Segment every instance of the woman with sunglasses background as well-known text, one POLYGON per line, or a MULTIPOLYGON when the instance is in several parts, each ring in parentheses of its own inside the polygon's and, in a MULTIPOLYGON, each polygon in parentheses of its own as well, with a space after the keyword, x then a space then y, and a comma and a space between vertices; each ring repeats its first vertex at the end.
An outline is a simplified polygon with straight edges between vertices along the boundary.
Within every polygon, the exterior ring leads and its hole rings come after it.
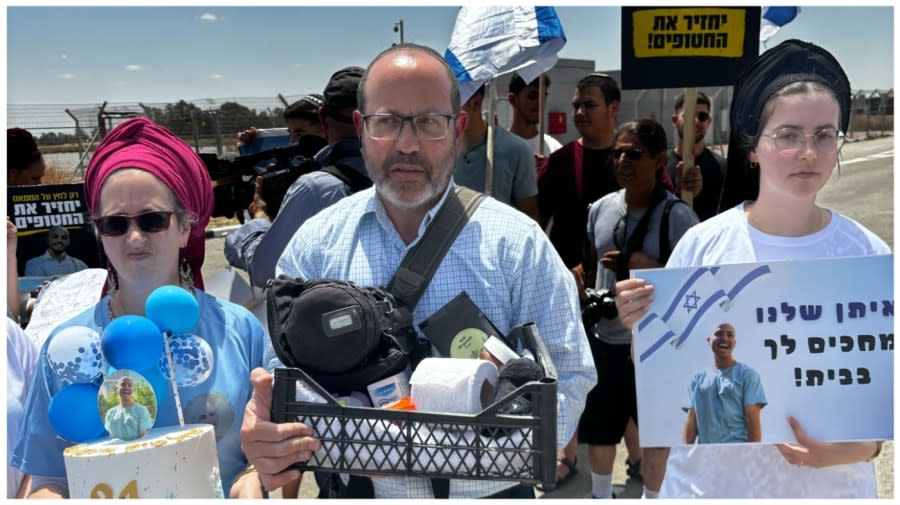
MULTIPOLYGON (((690 229, 675 248, 666 267, 714 265, 765 261, 890 254, 889 246, 869 230, 845 216, 816 204, 816 196, 830 177, 837 161, 850 116, 850 84, 841 66, 829 52, 813 44, 789 39, 761 55, 737 80, 730 114, 731 130, 723 203, 736 206, 690 229)), ((654 460, 662 471, 655 480, 662 483, 661 497, 743 498, 877 498, 873 459, 880 453, 880 442, 831 443, 815 439, 804 433, 802 416, 784 421, 789 423, 797 440, 795 444, 720 446, 689 446, 658 450, 654 460)), ((631 327, 646 314, 654 288, 638 278, 618 282, 616 305, 626 326, 631 327)))
MULTIPOLYGON (((47 355, 48 345, 63 328, 86 325, 99 333, 115 318, 125 315, 144 315, 145 301, 151 292, 162 285, 179 285, 193 293, 200 307, 200 320, 193 333, 208 342, 213 354, 211 375, 197 386, 179 388, 182 406, 214 394, 228 399, 233 414, 230 426, 217 426, 217 451, 225 496, 261 497, 261 489, 255 472, 243 473, 248 463, 241 450, 239 433, 244 407, 252 394, 249 379, 251 369, 265 365, 274 354, 261 324, 246 309, 204 293, 200 270, 204 255, 204 231, 213 207, 211 183, 203 163, 190 147, 166 129, 145 118, 134 118, 114 128, 98 147, 84 176, 86 200, 108 261, 108 291, 97 305, 56 328, 41 350, 35 382, 27 401, 25 419, 17 438, 13 465, 33 476, 32 497, 62 497, 68 495, 63 450, 71 444, 58 437, 48 420, 48 403, 63 386, 59 377, 51 370, 47 355)), ((179 425, 172 390, 155 391, 159 405, 155 427, 179 425)), ((152 384, 167 384, 157 365, 148 370, 136 370, 152 384)), ((198 422, 188 417, 186 423, 198 422)))
MULTIPOLYGON (((667 140, 665 130, 653 119, 643 119, 623 124, 615 134, 612 154, 617 182, 623 188, 592 203, 588 211, 587 233, 589 258, 585 265, 587 283, 591 284, 596 277, 596 291, 614 291, 616 280, 627 279, 630 269, 663 267, 672 249, 687 229, 700 222, 693 210, 665 188, 662 178, 667 160, 667 140)), ((614 314, 599 314, 594 317, 586 316, 585 325, 598 374, 598 382, 589 394, 578 428, 579 442, 589 444, 589 455, 592 478, 592 495, 599 498, 610 498, 612 494, 612 469, 618 443, 624 435, 629 418, 637 420, 637 411, 633 363, 631 359, 631 333, 614 314)))

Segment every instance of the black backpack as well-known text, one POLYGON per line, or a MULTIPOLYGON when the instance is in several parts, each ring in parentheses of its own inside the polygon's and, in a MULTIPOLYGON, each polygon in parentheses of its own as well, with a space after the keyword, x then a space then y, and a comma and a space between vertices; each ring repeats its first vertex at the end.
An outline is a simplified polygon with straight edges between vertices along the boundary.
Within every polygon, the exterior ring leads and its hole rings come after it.
POLYGON ((372 186, 372 181, 367 177, 347 164, 335 163, 337 164, 327 166, 320 169, 322 171, 333 175, 344 183, 348 190, 348 195, 362 190, 372 186))

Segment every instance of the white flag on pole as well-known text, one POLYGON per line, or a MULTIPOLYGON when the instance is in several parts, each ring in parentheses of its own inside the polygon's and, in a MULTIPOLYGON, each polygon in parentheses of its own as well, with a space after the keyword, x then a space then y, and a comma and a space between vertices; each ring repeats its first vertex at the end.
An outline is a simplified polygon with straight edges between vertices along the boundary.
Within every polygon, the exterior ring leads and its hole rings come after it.
POLYGON ((461 104, 465 103, 485 81, 516 70, 526 82, 530 82, 553 67, 558 59, 557 54, 567 42, 555 9, 551 7, 513 6, 467 6, 460 9, 449 45, 444 56, 456 76, 461 88, 461 104))

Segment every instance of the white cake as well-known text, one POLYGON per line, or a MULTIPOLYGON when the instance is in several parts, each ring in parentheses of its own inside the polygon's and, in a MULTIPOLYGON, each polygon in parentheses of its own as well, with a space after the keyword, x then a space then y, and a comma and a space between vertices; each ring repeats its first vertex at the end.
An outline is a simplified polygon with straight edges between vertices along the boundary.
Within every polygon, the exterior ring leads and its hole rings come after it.
POLYGON ((176 426, 152 429, 146 436, 136 440, 105 439, 92 443, 72 446, 63 451, 71 498, 223 498, 223 494, 217 457, 214 428, 207 424, 194 424, 181 427, 176 426))

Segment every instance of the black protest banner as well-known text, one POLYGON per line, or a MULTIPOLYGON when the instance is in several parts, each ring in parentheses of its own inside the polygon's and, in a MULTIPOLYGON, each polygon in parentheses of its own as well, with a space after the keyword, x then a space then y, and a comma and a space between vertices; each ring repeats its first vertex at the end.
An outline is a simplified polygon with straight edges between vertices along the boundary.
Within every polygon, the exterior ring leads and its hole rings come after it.
POLYGON ((47 249, 47 237, 49 229, 54 226, 62 226, 69 231, 70 243, 66 253, 85 262, 88 267, 102 267, 97 240, 93 231, 83 193, 83 183, 63 184, 7 187, 7 217, 17 226, 17 260, 19 275, 25 275, 24 268, 27 261, 32 258, 43 255, 47 249))
POLYGON ((732 85, 741 71, 758 56, 761 8, 757 7, 622 7, 622 71, 621 84, 623 89, 645 89, 732 85))

